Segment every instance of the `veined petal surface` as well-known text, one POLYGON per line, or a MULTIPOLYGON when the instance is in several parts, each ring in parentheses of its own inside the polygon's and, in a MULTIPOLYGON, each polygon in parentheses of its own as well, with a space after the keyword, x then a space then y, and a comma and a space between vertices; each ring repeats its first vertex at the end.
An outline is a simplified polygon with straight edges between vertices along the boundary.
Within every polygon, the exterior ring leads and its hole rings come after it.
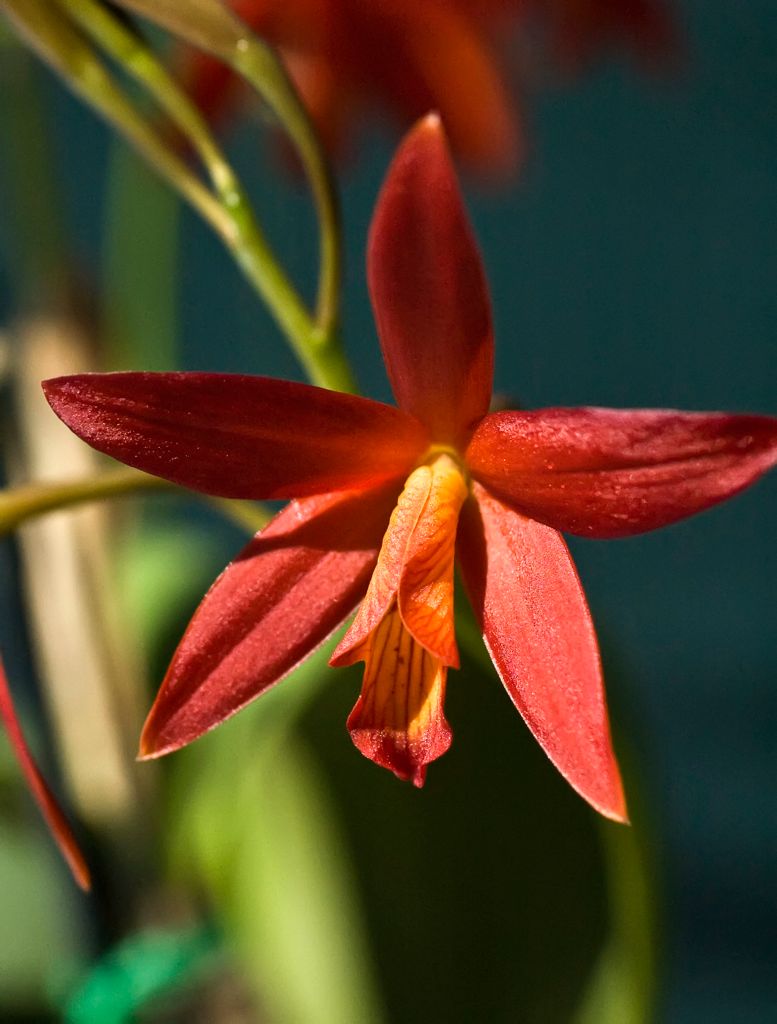
POLYGON ((467 495, 467 488, 460 468, 448 454, 440 454, 414 470, 407 480, 392 515, 369 587, 353 623, 332 656, 331 664, 335 666, 350 664, 363 658, 361 644, 378 626, 392 605, 396 603, 404 625, 428 652, 447 666, 459 667, 453 609, 453 578, 456 534, 459 511, 467 495))
POLYGON ((392 162, 377 203, 368 245, 368 282, 386 367, 398 404, 427 425, 434 443, 464 445, 477 422, 488 410, 491 395, 493 364, 493 339, 489 298, 481 260, 469 225, 439 117, 430 114, 409 133, 392 162))
POLYGON ((398 593, 398 605, 403 622, 419 643, 446 666, 459 668, 459 659, 455 636, 454 601, 454 569, 456 540, 459 512, 469 493, 461 470, 450 456, 442 454, 431 463, 432 482, 428 499, 407 544, 398 593))
POLYGON ((466 587, 483 631, 484 641, 507 692, 546 754, 567 780, 595 809, 614 820, 626 821, 626 809, 617 763, 612 750, 597 642, 584 594, 566 545, 557 532, 510 509, 475 482, 472 489, 476 500, 463 509, 459 541, 459 555, 466 587))
POLYGON ((405 627, 395 605, 364 643, 359 655, 366 661, 361 694, 346 723, 353 742, 366 757, 420 788, 424 784, 427 765, 447 752, 452 740, 452 734, 443 712, 446 683, 447 668, 421 645, 405 627))
POLYGON ((290 503, 244 550, 212 586, 194 616, 176 652, 143 731, 140 756, 156 757, 180 748, 225 720, 280 680, 309 655, 342 623, 364 594, 396 495, 396 487, 371 492, 335 494, 311 497, 290 503))
POLYGON ((363 659, 362 644, 377 627, 395 601, 408 544, 431 493, 434 476, 430 467, 425 465, 415 469, 406 482, 390 517, 389 523, 381 544, 379 555, 364 598, 351 625, 330 659, 330 663, 334 668, 349 665, 363 659))
POLYGON ((113 373, 76 375, 43 382, 44 392, 55 413, 80 437, 96 449, 134 467, 197 491, 224 497, 258 499, 299 497, 331 491, 371 487, 407 473, 427 442, 425 431, 414 418, 389 405, 308 385, 263 377, 206 373, 113 373))
POLYGON ((0 659, 0 717, 28 786, 77 884, 86 892, 90 889, 90 872, 67 820, 57 801, 43 777, 28 747, 16 714, 3 664, 0 659))
POLYGON ((675 522, 735 495, 777 463, 777 419, 764 416, 648 410, 625 411, 595 408, 561 409, 497 413, 482 420, 467 450, 467 462, 473 477, 516 509, 559 530, 594 538, 613 538, 634 535, 675 522))

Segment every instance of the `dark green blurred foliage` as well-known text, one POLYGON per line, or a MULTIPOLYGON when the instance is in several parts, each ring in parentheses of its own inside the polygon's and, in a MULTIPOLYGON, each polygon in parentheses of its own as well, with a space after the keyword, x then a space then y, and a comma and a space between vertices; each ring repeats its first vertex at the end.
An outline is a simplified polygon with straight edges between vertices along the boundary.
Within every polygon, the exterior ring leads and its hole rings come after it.
POLYGON ((605 887, 596 818, 558 777, 517 716, 494 674, 487 674, 468 658, 459 673, 451 673, 446 712, 455 734, 454 745, 446 757, 430 767, 426 785, 420 793, 359 758, 345 735, 344 721, 359 689, 359 671, 344 672, 320 697, 305 720, 306 728, 329 748, 333 787, 341 796, 349 839, 354 849, 375 940, 376 956, 392 1020, 511 1021, 548 1024, 570 1020, 605 937, 605 887))

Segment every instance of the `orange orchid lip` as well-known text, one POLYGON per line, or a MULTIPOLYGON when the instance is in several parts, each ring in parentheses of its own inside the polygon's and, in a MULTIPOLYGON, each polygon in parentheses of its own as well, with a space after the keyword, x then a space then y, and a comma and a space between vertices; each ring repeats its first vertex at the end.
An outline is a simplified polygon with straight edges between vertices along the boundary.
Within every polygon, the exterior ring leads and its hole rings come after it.
POLYGON ((453 565, 457 560, 489 654, 511 700, 556 768, 595 809, 614 820, 626 821, 626 804, 611 739, 596 634, 576 570, 560 531, 596 538, 629 537, 680 520, 735 495, 777 464, 777 419, 766 416, 584 408, 489 413, 494 352, 491 311, 485 278, 438 115, 418 123, 399 148, 379 197, 368 240, 367 277, 384 358, 398 407, 268 378, 193 373, 84 375, 44 382, 45 394, 57 415, 92 446, 128 464, 207 493, 246 498, 294 498, 215 581, 181 640, 143 731, 140 755, 151 758, 178 749, 222 722, 282 679, 359 609, 331 663, 366 662, 362 692, 347 725, 363 754, 420 786, 429 764, 449 748, 451 737, 443 706, 448 668, 458 665, 453 612, 453 565))
POLYGON ((412 781, 418 788, 424 784, 427 765, 447 751, 452 741, 452 734, 443 712, 447 666, 427 650, 407 628, 394 604, 359 650, 366 663, 362 692, 346 724, 356 747, 368 758, 392 771, 401 779, 412 781))

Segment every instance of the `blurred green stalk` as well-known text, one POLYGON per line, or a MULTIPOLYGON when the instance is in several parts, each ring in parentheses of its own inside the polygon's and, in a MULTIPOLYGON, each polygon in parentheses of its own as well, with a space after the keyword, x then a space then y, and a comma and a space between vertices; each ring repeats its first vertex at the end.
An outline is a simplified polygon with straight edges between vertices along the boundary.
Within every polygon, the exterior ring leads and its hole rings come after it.
POLYGON ((167 371, 177 369, 178 305, 177 299, 180 205, 175 195, 160 182, 134 150, 117 140, 111 147, 104 221, 101 302, 104 347, 108 366, 116 370, 167 371))

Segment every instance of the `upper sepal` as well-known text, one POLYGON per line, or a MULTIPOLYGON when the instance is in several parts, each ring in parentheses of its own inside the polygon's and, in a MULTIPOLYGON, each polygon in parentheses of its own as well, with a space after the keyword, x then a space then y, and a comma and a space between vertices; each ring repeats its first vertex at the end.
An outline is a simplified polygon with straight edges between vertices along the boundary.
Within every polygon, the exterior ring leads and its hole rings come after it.
POLYGON ((440 119, 432 114, 414 126, 396 153, 380 194, 370 232, 367 263, 369 287, 385 362, 397 403, 427 426, 434 443, 464 445, 477 422, 489 409, 493 368, 493 339, 490 305, 483 268, 465 211, 440 119))

